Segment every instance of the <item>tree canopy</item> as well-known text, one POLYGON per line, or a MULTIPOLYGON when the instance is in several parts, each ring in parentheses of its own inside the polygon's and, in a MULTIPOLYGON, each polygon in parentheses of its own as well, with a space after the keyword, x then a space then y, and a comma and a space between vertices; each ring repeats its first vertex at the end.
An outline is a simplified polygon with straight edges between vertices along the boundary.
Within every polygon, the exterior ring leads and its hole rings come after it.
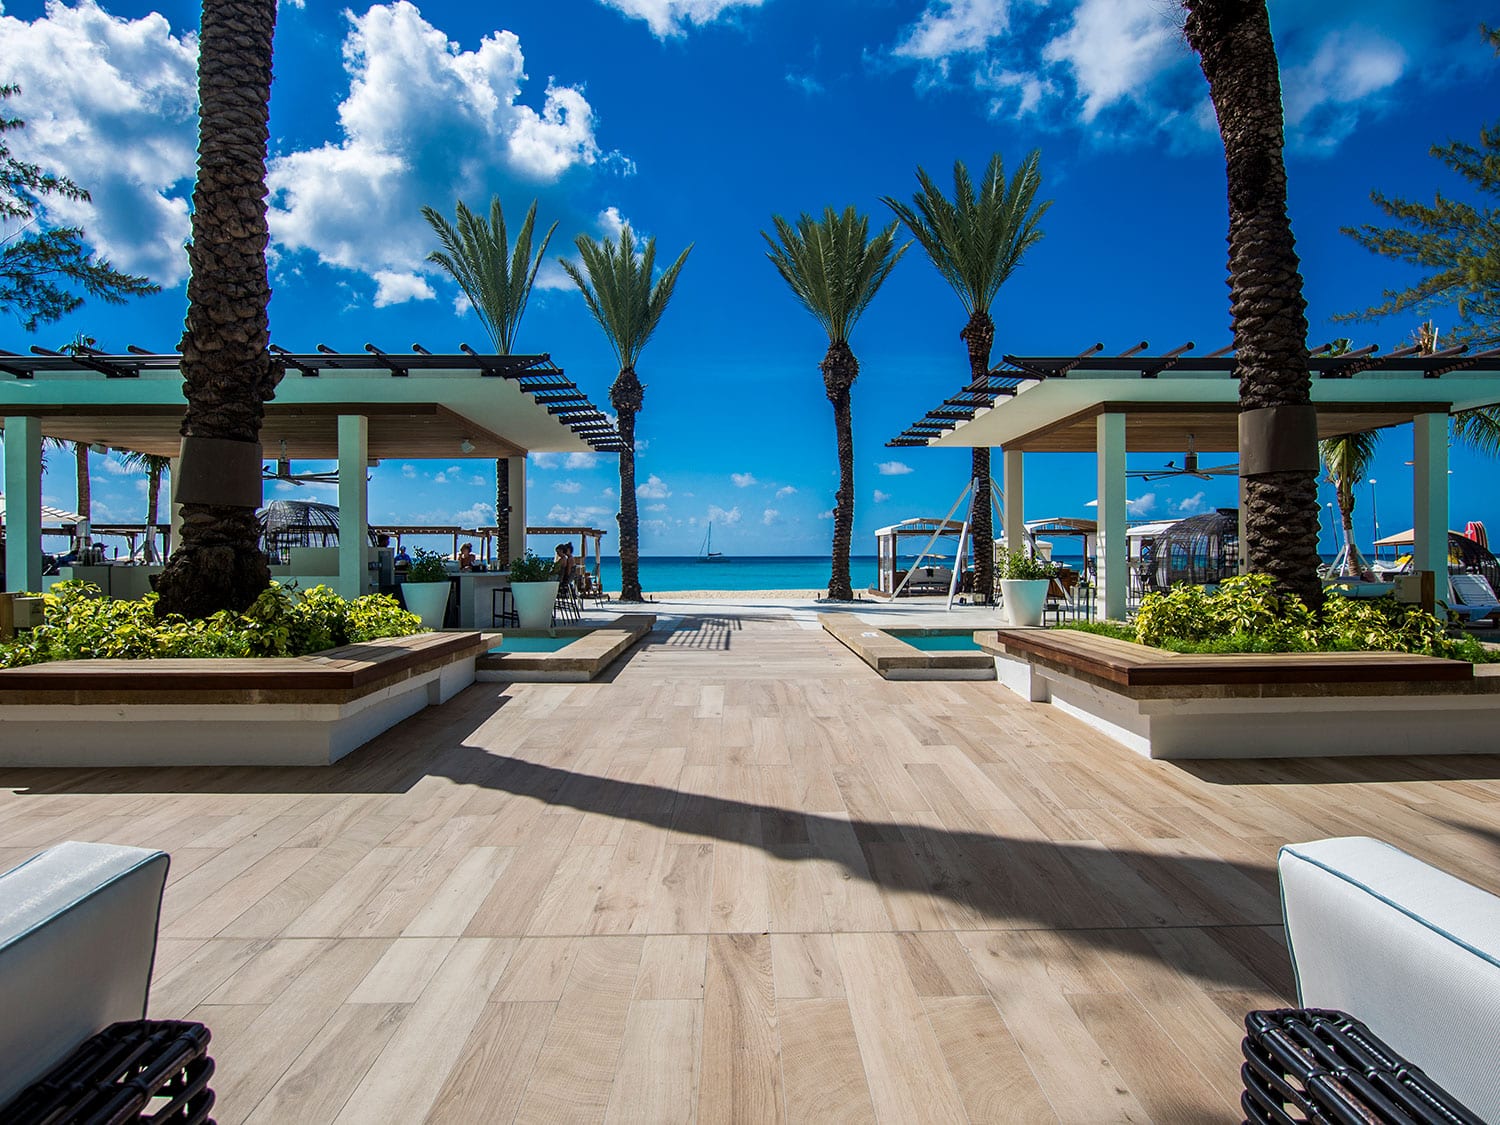
POLYGON ((679 275, 693 247, 689 245, 659 277, 655 276, 656 240, 650 237, 640 249, 628 224, 621 230, 618 244, 606 239, 595 240, 581 234, 574 240, 583 268, 563 258, 558 261, 579 289, 589 310, 605 333, 623 369, 633 368, 643 348, 655 331, 672 296, 679 275))
POLYGON ((794 226, 778 215, 773 217, 777 238, 761 232, 769 248, 767 255, 793 292, 824 329, 831 343, 847 343, 852 329, 908 247, 896 245, 897 221, 870 237, 868 218, 851 206, 840 213, 828 206, 821 221, 803 213, 794 226))
MULTIPOLYGON (((40 324, 54 322, 84 304, 84 294, 114 304, 123 304, 126 298, 158 292, 161 287, 145 277, 123 273, 85 247, 82 227, 46 227, 42 213, 47 196, 78 202, 89 200, 89 193, 74 182, 14 157, 4 134, 26 127, 22 120, 0 111, 0 223, 4 230, 0 253, 0 309, 18 316, 27 332, 35 331, 40 324)), ((0 102, 20 92, 16 85, 0 85, 0 102)))

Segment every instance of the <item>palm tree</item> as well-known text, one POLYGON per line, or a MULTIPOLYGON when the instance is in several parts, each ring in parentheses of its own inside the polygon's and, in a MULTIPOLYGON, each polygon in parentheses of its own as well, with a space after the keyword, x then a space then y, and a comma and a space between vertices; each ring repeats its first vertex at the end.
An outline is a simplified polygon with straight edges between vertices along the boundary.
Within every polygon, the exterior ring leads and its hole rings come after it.
POLYGON ((802 213, 794 227, 779 215, 773 217, 777 238, 761 232, 771 250, 767 255, 798 299, 825 330, 830 344, 820 365, 827 395, 834 409, 841 482, 835 503, 832 566, 828 596, 836 600, 853 600, 849 561, 854 512, 854 474, 851 405, 851 389, 860 369, 849 340, 853 328, 910 244, 896 247, 895 236, 899 224, 895 221, 871 238, 868 218, 849 206, 841 215, 829 206, 820 221, 802 213))
POLYGON ((1239 389, 1241 457, 1249 569, 1271 575, 1278 588, 1316 606, 1322 602, 1319 582, 1316 415, 1311 403, 1305 308, 1299 262, 1287 212, 1282 107, 1277 60, 1265 0, 1184 0, 1186 39, 1199 56, 1225 148, 1229 215, 1229 276, 1239 389))
POLYGON ((618 243, 579 235, 575 241, 583 269, 563 258, 558 261, 580 290, 589 309, 610 342, 621 368, 610 390, 610 401, 617 413, 621 445, 619 456, 620 488, 620 553, 622 576, 621 601, 636 602, 643 600, 639 577, 639 535, 635 471, 635 416, 642 409, 645 386, 640 382, 635 368, 642 350, 655 331, 670 300, 679 275, 693 246, 689 245, 655 280, 656 239, 648 239, 640 249, 628 224, 620 232, 618 243))
POLYGON ((1327 474, 1327 481, 1334 485, 1342 524, 1344 546, 1336 558, 1334 572, 1342 577, 1359 576, 1367 569, 1354 541, 1353 514, 1356 499, 1355 486, 1365 479, 1373 462, 1380 436, 1380 431, 1365 431, 1332 437, 1319 442, 1319 453, 1327 474))
POLYGON ((158 612, 198 618, 222 609, 244 610, 269 584, 269 566, 259 546, 258 504, 261 470, 259 437, 265 402, 271 398, 281 371, 269 353, 266 196, 265 171, 276 0, 203 0, 199 68, 200 136, 198 174, 193 197, 193 237, 189 249, 188 313, 180 348, 187 406, 178 489, 182 526, 180 540, 158 584, 158 612))
POLYGON ((156 550, 156 539, 159 514, 159 500, 163 475, 169 471, 171 459, 164 456, 121 450, 118 457, 122 464, 146 471, 147 477, 147 511, 146 518, 147 530, 144 546, 145 562, 154 563, 160 559, 156 550))
MULTIPOLYGON (((550 226, 534 256, 531 251, 538 203, 534 199, 511 249, 500 198, 496 194, 491 201, 489 221, 477 216, 460 199, 456 206, 456 226, 429 206, 421 211, 440 239, 444 249, 428 254, 428 260, 440 266, 458 283, 489 334, 497 354, 512 355, 518 328, 541 264, 558 223, 550 226)), ((503 566, 509 563, 509 459, 496 459, 496 485, 497 559, 503 566)))
POLYGON ((76 500, 75 511, 87 521, 91 521, 91 477, 89 464, 90 444, 86 442, 74 442, 59 438, 45 438, 44 445, 69 452, 74 455, 76 466, 76 500))
MULTIPOLYGON (((1035 202, 1041 183, 1038 151, 1031 152, 1007 184, 1001 155, 993 154, 976 198, 969 172, 961 160, 954 163, 954 199, 948 199, 920 166, 917 171, 920 189, 909 206, 887 196, 882 199, 894 211, 962 302, 969 319, 959 335, 967 347, 972 385, 981 385, 988 374, 995 327, 989 311, 1002 285, 1013 274, 1028 249, 1042 238, 1040 222, 1052 201, 1035 202)), ((977 487, 972 507, 976 600, 988 600, 994 587, 989 448, 974 447, 970 474, 977 487)))

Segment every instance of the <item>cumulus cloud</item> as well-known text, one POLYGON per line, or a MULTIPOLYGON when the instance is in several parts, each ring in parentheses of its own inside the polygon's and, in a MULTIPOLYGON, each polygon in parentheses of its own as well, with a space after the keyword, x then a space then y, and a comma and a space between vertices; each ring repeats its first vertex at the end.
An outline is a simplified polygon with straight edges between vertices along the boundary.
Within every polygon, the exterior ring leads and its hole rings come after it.
POLYGON ((726 510, 717 506, 709 506, 707 518, 711 521, 720 523, 724 525, 734 525, 739 523, 743 516, 738 506, 726 510))
POLYGON ((568 469, 592 469, 598 464, 598 455, 591 452, 573 452, 567 454, 564 460, 564 467, 568 469))
POLYGON ((656 513, 666 511, 669 507, 664 503, 658 503, 649 504, 644 506, 644 511, 656 513))
POLYGON ((175 36, 166 18, 155 12, 134 20, 112 16, 91 0, 81 0, 73 6, 50 0, 43 16, 31 21, 0 15, 0 57, 5 58, 5 80, 22 87, 6 108, 26 121, 26 128, 6 135, 15 156, 72 179, 91 193, 90 201, 71 201, 52 196, 43 205, 49 223, 83 226, 90 244, 121 269, 145 274, 167 287, 179 283, 188 272, 184 245, 190 230, 188 203, 196 157, 196 37, 190 30, 175 36))
POLYGON ((724 14, 738 8, 758 8, 765 0, 601 0, 606 6, 616 9, 627 16, 645 21, 654 35, 662 39, 683 34, 690 25, 701 26, 712 22, 724 14))
POLYGON ((461 527, 469 527, 492 526, 495 522, 495 510, 493 505, 479 502, 461 511, 453 513, 451 519, 443 522, 455 524, 461 527))
POLYGON ((593 525, 602 520, 614 516, 613 512, 597 506, 573 506, 555 505, 548 512, 547 519, 549 523, 563 525, 593 525))
POLYGON ((401 474, 404 479, 415 479, 417 475, 416 467, 410 463, 401 465, 401 474))
POLYGON ((1179 501, 1174 505, 1175 511, 1179 514, 1186 516, 1196 514, 1205 510, 1207 506, 1204 492, 1200 491, 1179 501))
POLYGON ((732 473, 731 478, 734 485, 738 488, 746 488, 759 483, 752 473, 732 473))
POLYGON ((887 476, 897 476, 911 474, 914 469, 899 461, 880 462, 877 467, 880 475, 887 476))
POLYGON ((560 454, 548 452, 534 452, 528 454, 528 459, 531 465, 538 469, 554 469, 560 464, 561 458, 560 454))
POLYGON ((763 525, 768 526, 772 526, 780 521, 780 513, 777 509, 771 508, 767 508, 763 511, 762 520, 763 525))
POLYGON ((318 147, 276 157, 268 166, 272 235, 285 250, 310 252, 327 265, 367 274, 377 282, 376 304, 434 297, 424 259, 434 243, 432 232, 419 213, 429 202, 445 212, 458 197, 481 210, 494 191, 529 196, 559 184, 569 173, 601 161, 593 110, 579 88, 548 82, 537 109, 521 101, 526 65, 517 35, 502 29, 484 37, 475 51, 463 50, 404 0, 348 15, 351 27, 343 45, 343 64, 350 81, 348 94, 339 107, 339 137, 318 147))
POLYGON ((883 503, 890 499, 890 494, 877 489, 873 493, 873 502, 877 504, 883 503))
POLYGON ((1011 0, 931 0, 917 22, 906 30, 893 52, 898 57, 933 62, 945 67, 952 55, 981 52, 994 39, 1004 35, 1010 26, 1011 0))
POLYGON ((788 72, 785 76, 785 80, 789 85, 810 97, 820 95, 826 92, 824 86, 814 75, 807 73, 788 72))
POLYGON ((557 482, 553 486, 554 490, 560 492, 567 494, 578 494, 582 489, 582 484, 578 481, 569 479, 557 482))
POLYGON ((777 499, 782 499, 797 493, 798 489, 794 486, 786 485, 777 490, 775 494, 777 499))
POLYGON ((668 499, 672 494, 666 483, 657 475, 651 474, 645 482, 637 486, 637 496, 644 499, 668 499))
POLYGON ((1155 492, 1147 492, 1134 499, 1127 499, 1126 504, 1127 515, 1134 517, 1143 517, 1149 514, 1155 509, 1157 498, 1155 492))
POLYGON ((823 520, 833 520, 836 514, 835 509, 829 509, 818 513, 818 519, 823 520))
POLYGON ((617 498, 617 491, 611 486, 606 486, 601 493, 601 498, 606 499, 613 499, 617 498))

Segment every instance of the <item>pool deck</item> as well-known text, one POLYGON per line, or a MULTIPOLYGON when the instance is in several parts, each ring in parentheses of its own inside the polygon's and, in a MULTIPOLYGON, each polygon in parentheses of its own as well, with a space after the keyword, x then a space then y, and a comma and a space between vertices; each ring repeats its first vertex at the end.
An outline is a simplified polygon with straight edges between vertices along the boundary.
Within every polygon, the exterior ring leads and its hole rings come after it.
POLYGON ((1242 1013, 1291 999, 1273 862, 1279 844, 1337 835, 1374 834, 1491 891, 1500 891, 1500 761, 1473 757, 1172 764, 1138 757, 1051 708, 1022 701, 994 683, 887 683, 817 626, 818 605, 657 603, 658 628, 600 680, 589 684, 475 684, 446 705, 420 713, 331 767, 0 770, 0 861, 8 866, 61 839, 99 840, 165 848, 173 854, 151 1005, 153 1016, 200 1019, 212 1028, 218 1122, 803 1121, 1235 1122, 1242 1013))

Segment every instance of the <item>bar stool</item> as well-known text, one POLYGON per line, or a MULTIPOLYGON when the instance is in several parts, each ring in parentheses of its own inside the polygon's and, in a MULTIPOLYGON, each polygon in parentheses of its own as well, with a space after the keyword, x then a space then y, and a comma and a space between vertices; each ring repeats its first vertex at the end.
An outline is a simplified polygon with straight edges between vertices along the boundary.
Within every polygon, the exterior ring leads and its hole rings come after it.
POLYGON ((519 618, 511 588, 507 587, 497 587, 492 590, 492 626, 499 626, 510 625, 519 628, 519 618))

